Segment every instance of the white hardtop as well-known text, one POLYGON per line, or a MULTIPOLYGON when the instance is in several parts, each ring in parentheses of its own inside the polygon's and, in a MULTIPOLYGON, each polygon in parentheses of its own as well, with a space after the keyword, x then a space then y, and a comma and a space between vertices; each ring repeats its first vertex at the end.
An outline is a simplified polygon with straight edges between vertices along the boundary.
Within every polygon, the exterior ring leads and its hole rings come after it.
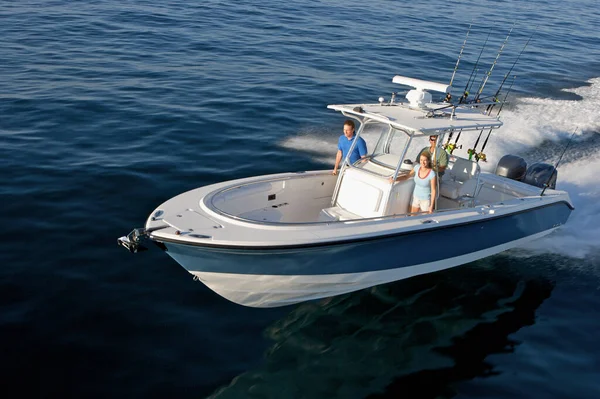
POLYGON ((423 135, 438 135, 450 130, 459 130, 466 131, 501 127, 502 123, 495 117, 489 116, 476 107, 491 105, 482 103, 472 104, 453 104, 445 102, 431 103, 432 97, 428 90, 447 93, 449 86, 443 84, 396 75, 393 79, 393 83, 414 87, 406 95, 407 102, 394 102, 395 93, 390 102, 385 102, 383 98, 379 98, 380 104, 339 104, 329 105, 328 108, 339 111, 346 115, 356 117, 361 120, 368 119, 386 123, 395 128, 401 129, 414 136, 423 135))
POLYGON ((413 135, 437 135, 449 130, 477 130, 489 128, 499 128, 503 123, 496 118, 484 114, 478 109, 471 105, 464 105, 456 106, 446 103, 437 103, 427 104, 429 109, 415 108, 402 103, 389 104, 340 104, 328 105, 328 109, 333 109, 349 115, 375 120, 406 131, 413 135))

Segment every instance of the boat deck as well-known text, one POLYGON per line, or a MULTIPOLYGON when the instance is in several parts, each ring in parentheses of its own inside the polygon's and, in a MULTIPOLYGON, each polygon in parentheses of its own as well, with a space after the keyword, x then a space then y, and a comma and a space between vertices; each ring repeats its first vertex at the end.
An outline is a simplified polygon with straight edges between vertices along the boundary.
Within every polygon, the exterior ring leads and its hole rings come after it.
POLYGON ((547 195, 539 197, 538 189, 519 182, 508 182, 503 178, 488 174, 481 174, 482 185, 476 201, 459 203, 455 200, 440 201, 440 210, 432 214, 423 214, 409 217, 403 214, 334 221, 319 221, 319 216, 323 208, 330 207, 335 178, 328 170, 298 174, 290 173, 258 178, 245 179, 196 189, 180 195, 162 204, 147 221, 146 228, 165 227, 152 233, 154 239, 217 245, 236 245, 247 246, 300 245, 308 243, 325 242, 405 232, 437 226, 476 221, 493 215, 500 216, 546 203, 556 202, 556 195, 568 197, 565 193, 547 189, 547 195))

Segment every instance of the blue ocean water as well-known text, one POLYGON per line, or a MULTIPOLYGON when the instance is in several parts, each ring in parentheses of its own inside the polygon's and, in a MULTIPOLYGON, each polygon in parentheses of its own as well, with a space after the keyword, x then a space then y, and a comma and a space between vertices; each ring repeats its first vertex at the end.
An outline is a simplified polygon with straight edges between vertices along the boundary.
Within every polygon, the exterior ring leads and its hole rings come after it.
POLYGON ((310 0, 299 4, 273 1, 90 1, 38 0, 0 3, 0 192, 4 213, 0 239, 0 350, 3 397, 52 396, 98 397, 451 398, 600 398, 600 238, 600 181, 596 171, 600 164, 600 40, 596 26, 600 16, 596 0, 427 2, 310 0), (465 84, 486 37, 491 33, 481 61, 487 71, 514 22, 514 30, 487 87, 496 88, 532 34, 533 38, 512 72, 517 75, 510 102, 502 114, 505 125, 489 142, 489 168, 505 153, 516 153, 531 161, 555 162, 575 128, 576 136, 559 169, 559 188, 568 190, 577 208, 565 228, 534 244, 450 270, 310 303, 275 309, 250 309, 230 303, 197 282, 163 252, 153 250, 134 256, 116 246, 116 238, 141 225, 156 206, 176 194, 210 183, 252 175, 332 167, 342 120, 326 104, 374 101, 399 89, 390 80, 397 74, 444 82, 449 81, 469 24, 473 24, 454 85, 458 93, 465 84))

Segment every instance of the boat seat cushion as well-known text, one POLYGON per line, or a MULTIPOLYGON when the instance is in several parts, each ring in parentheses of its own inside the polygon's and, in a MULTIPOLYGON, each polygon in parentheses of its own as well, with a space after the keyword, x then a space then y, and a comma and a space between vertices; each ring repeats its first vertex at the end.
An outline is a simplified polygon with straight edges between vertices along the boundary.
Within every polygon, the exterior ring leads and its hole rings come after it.
POLYGON ((361 217, 338 206, 334 207, 326 208, 322 210, 319 216, 319 221, 326 221, 347 220, 358 219, 361 217))
POLYGON ((439 187, 440 191, 439 195, 450 199, 454 199, 458 198, 460 189, 460 185, 453 181, 446 181, 442 180, 439 187))
POLYGON ((440 196, 441 196, 451 199, 457 199, 463 197, 472 197, 476 195, 478 189, 479 165, 475 162, 453 156, 453 161, 441 180, 440 183, 440 196))
POLYGON ((471 179, 463 182, 459 181, 445 180, 440 181, 440 195, 447 198, 452 199, 457 199, 464 196, 474 197, 477 186, 477 182, 476 179, 471 179))

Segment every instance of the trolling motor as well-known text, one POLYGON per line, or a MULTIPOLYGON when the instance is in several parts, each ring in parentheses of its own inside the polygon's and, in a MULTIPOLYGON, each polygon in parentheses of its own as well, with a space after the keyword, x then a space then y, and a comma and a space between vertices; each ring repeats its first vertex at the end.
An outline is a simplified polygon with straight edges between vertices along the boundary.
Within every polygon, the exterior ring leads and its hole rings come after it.
POLYGON ((142 252, 148 249, 148 248, 142 245, 142 241, 148 238, 149 233, 159 230, 170 226, 168 225, 163 225, 148 229, 142 228, 137 228, 133 230, 127 235, 121 237, 117 239, 117 244, 127 249, 132 253, 142 252))
POLYGON ((122 246, 128 250, 132 253, 142 252, 149 249, 141 244, 142 238, 146 236, 146 230, 143 228, 137 228, 133 230, 127 235, 120 237, 117 241, 118 245, 122 246))

